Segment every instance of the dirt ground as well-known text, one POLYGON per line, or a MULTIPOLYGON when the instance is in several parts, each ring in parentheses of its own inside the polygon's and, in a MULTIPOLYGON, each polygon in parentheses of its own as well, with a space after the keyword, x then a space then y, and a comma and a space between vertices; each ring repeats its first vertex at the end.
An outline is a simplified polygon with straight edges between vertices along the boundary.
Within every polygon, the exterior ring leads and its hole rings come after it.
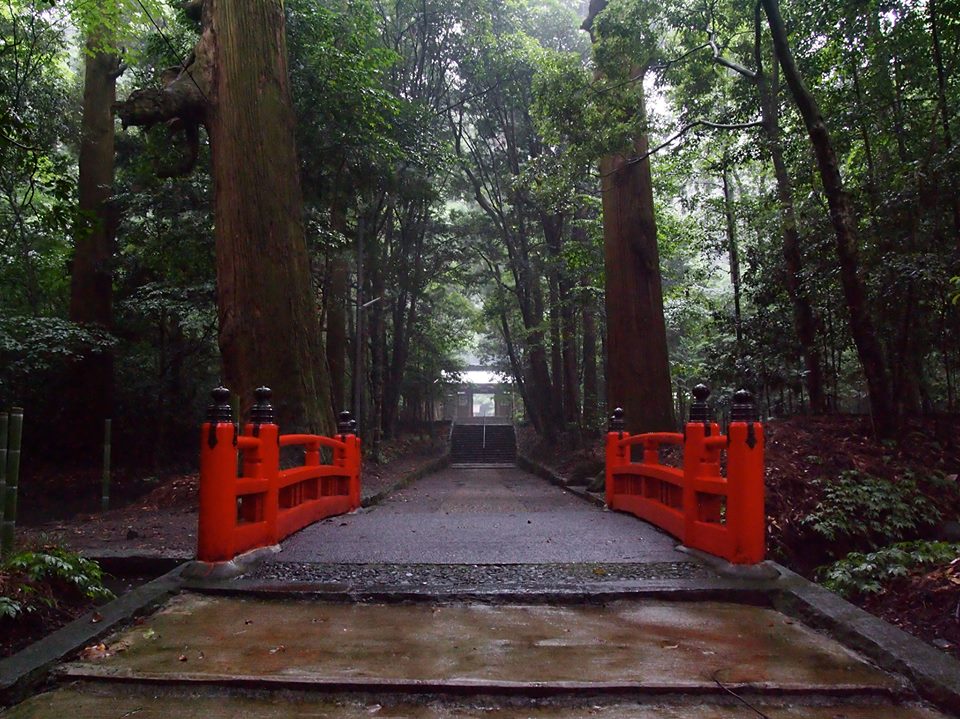
MULTIPOLYGON (((938 507, 944 520, 960 521, 960 487, 951 492, 938 491, 923 481, 935 473, 956 485, 960 471, 960 417, 939 417, 909 423, 897 443, 880 443, 873 438, 868 418, 851 416, 794 417, 766 422, 766 503, 768 518, 768 556, 812 579, 817 568, 831 560, 831 545, 812 533, 803 520, 818 504, 822 493, 813 480, 830 481, 849 469, 893 481, 912 476, 938 507)), ((913 573, 887 585, 881 593, 854 599, 860 606, 911 633, 960 658, 960 561, 953 564, 913 573)), ((518 439, 521 449, 529 456, 555 469, 559 475, 584 483, 603 476, 603 444, 600 438, 587 442, 574 437, 550 447, 541 442, 531 428, 521 428, 518 439)))

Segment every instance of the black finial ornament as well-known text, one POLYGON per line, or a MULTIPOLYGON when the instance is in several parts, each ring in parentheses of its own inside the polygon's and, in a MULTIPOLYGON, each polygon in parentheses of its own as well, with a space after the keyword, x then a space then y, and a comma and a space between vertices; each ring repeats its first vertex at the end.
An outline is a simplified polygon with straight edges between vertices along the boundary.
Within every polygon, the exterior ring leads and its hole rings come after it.
POLYGON ((339 413, 337 426, 339 435, 356 435, 357 423, 350 412, 348 410, 344 410, 339 413))
POLYGON ((263 424, 271 424, 275 422, 275 417, 272 404, 270 402, 272 395, 272 390, 264 385, 255 390, 255 403, 251 410, 251 422, 256 425, 263 424))
POLYGON ((213 423, 224 423, 233 422, 233 411, 230 402, 230 390, 221 385, 211 391, 211 395, 213 403, 208 406, 207 415, 207 421, 213 423))
POLYGON ((270 402, 272 395, 272 390, 264 385, 254 390, 255 402, 251 410, 250 419, 253 426, 253 436, 259 436, 259 431, 262 424, 275 424, 275 417, 272 404, 270 402))
POLYGON ((756 409, 754 405, 752 393, 745 389, 741 389, 734 393, 730 419, 733 422, 752 422, 757 421, 756 409))
POLYGON ((208 406, 207 415, 207 420, 210 424, 208 436, 208 445, 212 449, 216 446, 217 442, 216 428, 219 423, 233 423, 233 411, 230 401, 231 394, 229 389, 221 385, 211 391, 212 404, 208 406))
POLYGON ((609 431, 614 432, 623 432, 625 428, 624 410, 618 406, 613 412, 609 420, 609 431))
POLYGON ((692 391, 694 400, 690 407, 689 418, 689 422, 702 422, 707 424, 712 421, 710 410, 707 404, 707 400, 710 395, 710 390, 706 385, 701 383, 695 386, 692 391))

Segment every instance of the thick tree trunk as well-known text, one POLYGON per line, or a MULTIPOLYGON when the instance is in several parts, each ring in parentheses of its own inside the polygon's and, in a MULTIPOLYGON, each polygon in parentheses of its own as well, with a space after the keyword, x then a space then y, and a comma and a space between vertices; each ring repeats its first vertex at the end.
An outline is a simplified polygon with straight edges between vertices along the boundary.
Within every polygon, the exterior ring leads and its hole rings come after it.
POLYGON ((580 419, 579 382, 577 351, 576 322, 576 313, 569 282, 562 274, 559 286, 559 292, 561 304, 561 330, 562 352, 564 421, 569 425, 577 425, 580 419))
POLYGON ((219 340, 226 384, 241 396, 244 409, 251 403, 253 389, 261 383, 272 387, 279 424, 287 431, 307 430, 331 433, 334 429, 327 361, 323 349, 303 225, 303 205, 294 135, 294 116, 288 81, 283 4, 270 0, 207 0, 202 4, 203 30, 191 66, 162 89, 138 90, 115 109, 125 125, 149 126, 161 122, 183 130, 193 146, 199 123, 206 124, 211 146, 215 196, 215 237, 217 261, 219 340))
POLYGON ((880 436, 889 437, 894 434, 896 419, 893 413, 883 353, 868 309, 866 288, 859 273, 858 250, 854 219, 848 196, 844 190, 837 159, 829 132, 817 103, 803 82, 792 55, 777 0, 761 0, 771 29, 776 54, 799 111, 807 128, 817 161, 834 228, 841 281, 850 318, 851 331, 866 378, 875 428, 880 436))
MULTIPOLYGON (((650 165, 648 159, 637 161, 618 155, 604 158, 601 162, 606 285, 607 343, 607 399, 609 407, 621 406, 624 410, 628 428, 630 432, 669 431, 675 427, 669 367, 650 165)), ((641 135, 634 143, 635 156, 645 158, 649 147, 646 135, 641 135)), ((642 92, 642 83, 637 83, 638 93, 642 92)), ((637 99, 642 109, 642 95, 637 99)))
POLYGON ((205 34, 216 46, 208 125, 212 148, 215 191, 219 337, 227 384, 246 400, 259 383, 273 387, 279 422, 286 430, 304 429, 333 432, 328 370, 321 343, 309 259, 304 238, 303 205, 295 144, 295 121, 288 83, 283 6, 270 0, 251 0, 240 4, 231 0, 207 0, 205 11, 209 20, 205 34))
MULTIPOLYGON (((74 233, 75 248, 72 260, 69 317, 73 322, 105 330, 111 329, 113 320, 113 283, 112 267, 115 235, 118 219, 116 209, 112 204, 115 156, 114 143, 115 130, 112 109, 115 98, 116 80, 121 71, 118 56, 96 49, 103 39, 102 32, 93 34, 87 44, 85 67, 79 162, 79 210, 74 233)), ((70 418, 78 446, 86 446, 100 438, 104 420, 113 414, 113 354, 109 351, 87 353, 77 363, 74 373, 70 418)))

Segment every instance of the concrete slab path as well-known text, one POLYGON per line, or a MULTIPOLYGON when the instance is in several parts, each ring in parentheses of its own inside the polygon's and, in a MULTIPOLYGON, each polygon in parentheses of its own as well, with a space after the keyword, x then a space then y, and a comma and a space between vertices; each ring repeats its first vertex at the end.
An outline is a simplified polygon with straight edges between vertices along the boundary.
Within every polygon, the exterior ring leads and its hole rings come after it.
POLYGON ((654 527, 629 516, 600 509, 516 467, 450 468, 422 479, 377 506, 352 515, 332 518, 309 527, 285 541, 274 562, 293 563, 523 564, 600 562, 605 563, 690 563, 691 557, 676 550, 677 541, 654 527))

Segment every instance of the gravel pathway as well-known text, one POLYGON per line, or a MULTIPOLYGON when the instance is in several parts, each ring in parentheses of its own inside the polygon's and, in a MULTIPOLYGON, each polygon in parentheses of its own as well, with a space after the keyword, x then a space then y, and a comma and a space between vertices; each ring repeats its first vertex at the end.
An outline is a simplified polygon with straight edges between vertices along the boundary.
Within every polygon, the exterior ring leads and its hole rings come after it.
POLYGON ((477 565, 593 563, 674 565, 691 563, 690 556, 677 551, 674 539, 636 518, 600 509, 518 468, 450 468, 422 479, 371 509, 317 523, 285 541, 273 563, 292 564, 335 563, 358 564, 436 564, 477 565))

